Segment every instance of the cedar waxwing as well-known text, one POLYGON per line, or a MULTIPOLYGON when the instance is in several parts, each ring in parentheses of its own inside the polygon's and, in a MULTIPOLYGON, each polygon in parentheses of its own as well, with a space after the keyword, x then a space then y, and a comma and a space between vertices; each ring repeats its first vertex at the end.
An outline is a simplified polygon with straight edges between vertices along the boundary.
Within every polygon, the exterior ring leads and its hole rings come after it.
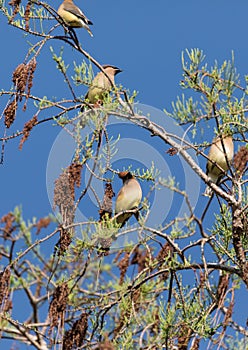
POLYGON ((59 7, 57 12, 67 25, 72 28, 80 28, 82 27, 86 29, 91 36, 93 36, 93 35, 89 27, 89 25, 93 24, 84 14, 73 2, 72 0, 64 0, 60 7, 59 7))
POLYGON ((112 88, 111 81, 113 85, 114 83, 114 76, 123 71, 117 67, 110 65, 103 65, 104 73, 105 71, 108 76, 108 77, 102 72, 98 73, 93 80, 85 97, 88 103, 93 104, 103 100, 106 93, 110 92, 112 88))
MULTIPOLYGON (((221 141, 221 136, 217 136, 219 137, 214 138, 208 154, 208 160, 206 168, 206 173, 211 179, 217 185, 221 179, 224 175, 224 172, 228 170, 231 161, 232 161, 234 153, 234 147, 233 143, 232 136, 223 136, 221 141), (223 171, 214 165, 217 164, 223 171), (224 146, 224 150, 223 151, 222 141, 224 146)), ((212 189, 208 186, 205 191, 204 195, 210 197, 212 194, 212 189)))
MULTIPOLYGON (((129 171, 123 171, 117 175, 123 180, 123 186, 120 190, 117 196, 115 208, 115 215, 121 212, 138 208, 142 198, 142 191, 139 183, 129 171)), ((116 223, 122 225, 119 227, 123 227, 126 222, 133 214, 131 213, 124 213, 116 218, 116 223)), ((138 212, 134 214, 138 221, 138 212)))

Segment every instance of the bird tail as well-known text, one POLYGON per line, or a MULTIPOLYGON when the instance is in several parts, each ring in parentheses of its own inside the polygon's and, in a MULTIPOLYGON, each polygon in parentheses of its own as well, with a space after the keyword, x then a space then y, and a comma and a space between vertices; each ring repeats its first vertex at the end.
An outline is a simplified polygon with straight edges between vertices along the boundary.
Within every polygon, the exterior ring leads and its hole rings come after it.
MULTIPOLYGON (((223 176, 222 174, 217 174, 211 173, 213 174, 206 174, 209 176, 213 183, 216 183, 214 184, 218 185, 220 181, 223 176)), ((203 194, 204 196, 211 197, 213 193, 213 190, 208 186, 207 186, 204 193, 203 194)))
POLYGON ((86 28, 91 37, 93 37, 93 34, 88 26, 86 28))
POLYGON ((207 186, 204 193, 202 194, 207 197, 211 197, 213 193, 212 189, 208 186, 207 186))

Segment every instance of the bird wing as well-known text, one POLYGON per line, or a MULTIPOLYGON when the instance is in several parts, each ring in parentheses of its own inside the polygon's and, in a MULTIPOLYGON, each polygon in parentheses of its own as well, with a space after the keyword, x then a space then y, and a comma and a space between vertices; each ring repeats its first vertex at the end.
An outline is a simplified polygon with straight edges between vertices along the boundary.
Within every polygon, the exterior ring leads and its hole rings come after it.
MULTIPOLYGON (((120 213, 120 212, 137 208, 141 200, 142 194, 142 192, 140 186, 137 182, 136 180, 132 179, 128 180, 120 190, 117 196, 115 211, 116 214, 120 213)), ((119 227, 123 227, 128 220, 133 214, 131 213, 124 213, 117 217, 116 222, 122 225, 119 227)), ((138 214, 137 212, 135 216, 138 221, 138 214)))
POLYGON ((64 10, 71 13, 72 14, 83 20, 83 22, 89 25, 91 25, 93 24, 84 14, 78 7, 73 4, 69 4, 68 3, 64 4, 64 10))
POLYGON ((121 188, 117 196, 116 205, 116 210, 115 208, 116 213, 127 210, 131 210, 137 208, 140 203, 142 195, 141 189, 138 183, 138 187, 137 184, 136 180, 131 179, 130 181, 121 188))
POLYGON ((116 204, 116 208, 115 209, 116 213, 118 213, 122 211, 123 211, 123 207, 122 209, 123 205, 122 202, 125 196, 125 193, 123 187, 122 187, 119 192, 117 196, 116 204))

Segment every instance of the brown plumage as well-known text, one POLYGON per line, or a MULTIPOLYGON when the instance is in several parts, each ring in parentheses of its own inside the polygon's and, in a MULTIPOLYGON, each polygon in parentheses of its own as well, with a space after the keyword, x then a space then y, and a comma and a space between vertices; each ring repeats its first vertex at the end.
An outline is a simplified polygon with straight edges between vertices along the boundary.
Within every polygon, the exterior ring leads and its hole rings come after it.
MULTIPOLYGON (((215 184, 218 184, 226 171, 227 171, 231 162, 233 158, 234 152, 234 147, 233 143, 232 136, 222 136, 222 140, 220 136, 216 138, 215 137, 210 148, 208 156, 208 160, 206 168, 206 173, 211 179, 215 184), (223 150, 222 141, 225 146, 223 150), (220 168, 215 165, 216 163, 220 168)), ((208 186, 205 191, 204 196, 212 196, 212 189, 208 186)))
MULTIPOLYGON (((117 196, 115 210, 115 215, 121 212, 138 208, 142 198, 142 191, 139 183, 130 172, 126 171, 122 171, 117 175, 123 180, 123 185, 119 192, 117 196)), ((124 213, 116 218, 116 221, 122 228, 127 221, 133 214, 131 213, 124 213)), ((138 220, 138 212, 134 214, 138 220)))
POLYGON ((80 28, 82 27, 86 29, 91 36, 93 36, 93 35, 89 27, 89 25, 93 24, 84 14, 73 2, 72 0, 64 0, 62 4, 60 6, 57 11, 60 16, 69 27, 74 28, 80 28))
POLYGON ((115 77, 118 73, 122 72, 122 70, 115 66, 109 65, 103 65, 104 72, 109 76, 107 77, 102 71, 97 74, 93 80, 85 97, 85 99, 88 103, 93 104, 97 102, 102 102, 106 94, 110 92, 115 82, 115 77))

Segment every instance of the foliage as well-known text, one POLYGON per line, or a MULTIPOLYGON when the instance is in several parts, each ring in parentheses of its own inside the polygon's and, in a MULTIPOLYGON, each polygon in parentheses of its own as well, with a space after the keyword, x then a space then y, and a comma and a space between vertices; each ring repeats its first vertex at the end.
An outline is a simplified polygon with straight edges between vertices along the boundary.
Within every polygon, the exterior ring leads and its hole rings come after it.
POLYGON ((234 305, 239 292, 248 286, 248 264, 246 259, 248 230, 247 213, 247 109, 247 85, 242 87, 233 60, 208 68, 203 52, 198 49, 186 50, 182 56, 183 79, 180 84, 185 93, 173 102, 171 111, 165 111, 165 117, 174 119, 177 124, 185 127, 185 135, 172 134, 161 125, 154 123, 152 115, 145 115, 133 107, 137 92, 131 93, 123 87, 114 85, 100 105, 90 105, 82 94, 91 85, 95 69, 103 70, 102 66, 81 47, 75 31, 64 24, 50 5, 36 0, 25 2, 14 0, 8 5, 1 1, 0 9, 11 25, 27 34, 30 44, 26 57, 13 73, 11 91, 1 90, 0 97, 9 99, 2 113, 5 130, 2 136, 2 163, 7 141, 20 137, 20 149, 32 134, 32 130, 45 123, 61 129, 76 142, 73 158, 54 183, 54 214, 26 222, 19 207, 2 216, 0 250, 1 257, 0 292, 1 315, 0 324, 2 338, 30 345, 37 349, 59 348, 112 349, 199 349, 206 341, 212 345, 219 343, 219 347, 237 349, 245 343, 247 329, 235 320, 234 305), (111 118, 123 120, 124 127, 136 126, 148 143, 152 143, 150 135, 160 139, 167 151, 173 168, 173 159, 180 157, 202 181, 210 185, 214 193, 202 210, 196 210, 187 189, 173 177, 165 177, 153 162, 149 168, 137 167, 130 162, 124 168, 131 171, 149 190, 143 198, 139 221, 133 225, 127 223, 122 230, 115 224, 112 206, 113 191, 112 184, 119 170, 112 165, 122 137, 122 129, 117 135, 110 132, 111 118), (230 171, 219 186, 212 184, 206 174, 196 162, 192 152, 206 161, 209 142, 204 137, 210 126, 216 135, 230 132, 239 148, 230 171), (50 55, 55 64, 54 69, 62 77, 66 93, 62 98, 51 96, 40 96, 34 80, 37 69, 45 69, 37 64, 37 59, 47 45, 50 49, 50 55), (153 212, 152 201, 154 192, 165 189, 187 208, 183 215, 173 215, 162 222, 150 226, 149 219, 153 212), (91 217, 79 222, 76 215, 79 206, 89 206, 88 193, 94 194, 98 204, 100 217, 91 217), (22 132, 15 129, 17 114, 22 109, 32 111, 33 117, 25 122, 22 132), (11 317, 19 294, 25 302, 25 309, 20 317, 11 317), (63 54, 68 47, 84 57, 78 64, 73 57, 69 63, 63 54), (216 197, 219 210, 212 215, 212 227, 208 226, 207 216, 216 197), (105 185, 105 194, 100 197, 93 185, 93 180, 105 185), (88 181, 83 184, 82 177, 87 171, 88 181), (190 130, 193 142, 184 137, 190 130), (115 245, 121 238, 124 242, 121 247, 115 245), (82 132, 86 127, 90 130, 85 136, 82 132), (62 42, 64 47, 52 47, 62 42), (61 36, 61 26, 66 31, 61 36))

